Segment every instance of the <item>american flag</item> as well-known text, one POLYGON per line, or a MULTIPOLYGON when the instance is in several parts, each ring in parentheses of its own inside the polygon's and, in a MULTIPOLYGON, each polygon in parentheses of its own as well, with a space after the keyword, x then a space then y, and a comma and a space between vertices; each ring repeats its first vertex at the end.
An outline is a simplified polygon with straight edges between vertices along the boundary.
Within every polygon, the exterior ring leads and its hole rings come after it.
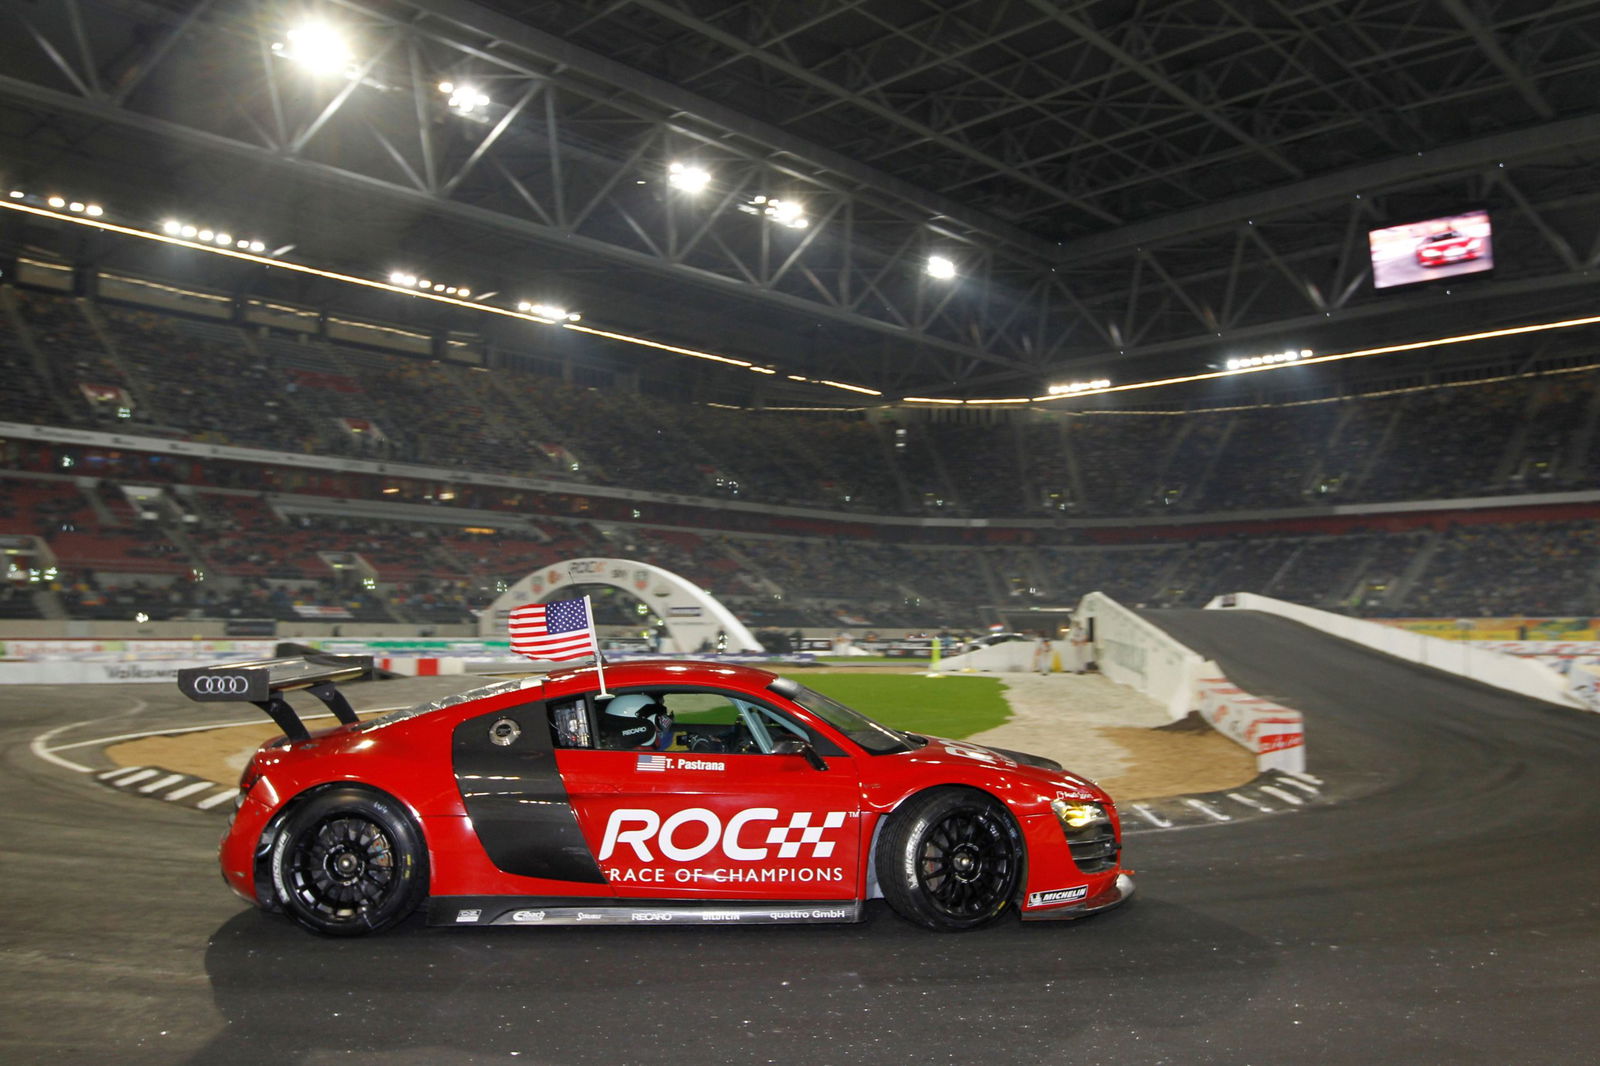
POLYGON ((636 771, 665 771, 669 765, 667 757, 662 755, 638 755, 636 763, 636 771))
POLYGON ((541 604, 532 604, 514 608, 509 614, 510 646, 512 651, 537 660, 565 661, 597 656, 596 645, 585 598, 541 604))

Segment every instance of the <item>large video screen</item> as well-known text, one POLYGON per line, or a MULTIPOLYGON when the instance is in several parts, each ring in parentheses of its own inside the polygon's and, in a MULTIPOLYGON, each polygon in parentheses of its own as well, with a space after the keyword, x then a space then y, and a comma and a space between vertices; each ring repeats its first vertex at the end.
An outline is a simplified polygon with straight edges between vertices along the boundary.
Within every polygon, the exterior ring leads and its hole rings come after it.
POLYGON ((1368 231, 1374 287, 1381 289, 1485 272, 1493 269, 1490 215, 1485 209, 1368 231))

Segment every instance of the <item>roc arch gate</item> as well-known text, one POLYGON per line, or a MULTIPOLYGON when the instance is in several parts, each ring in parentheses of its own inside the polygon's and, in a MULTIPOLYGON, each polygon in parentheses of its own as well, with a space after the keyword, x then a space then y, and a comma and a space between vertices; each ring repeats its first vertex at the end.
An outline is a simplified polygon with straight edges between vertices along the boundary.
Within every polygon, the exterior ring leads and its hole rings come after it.
POLYGON ((660 649, 665 652, 694 652, 707 643, 715 647, 719 631, 725 635, 728 652, 759 651, 762 647, 751 632, 721 603, 687 579, 652 564, 613 558, 581 558, 546 565, 518 580, 499 596, 481 616, 479 636, 498 637, 506 634, 508 613, 517 606, 563 599, 562 592, 574 593, 580 585, 604 585, 619 589, 646 603, 666 623, 667 635, 660 649))

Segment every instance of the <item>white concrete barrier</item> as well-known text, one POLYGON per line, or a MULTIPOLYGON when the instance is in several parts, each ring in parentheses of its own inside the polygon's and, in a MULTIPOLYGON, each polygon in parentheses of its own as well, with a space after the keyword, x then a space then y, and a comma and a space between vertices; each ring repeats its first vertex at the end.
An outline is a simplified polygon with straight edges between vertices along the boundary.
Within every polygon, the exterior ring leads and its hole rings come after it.
POLYGON ((1481 648, 1469 642, 1442 639, 1375 622, 1350 617, 1251 593, 1238 593, 1215 597, 1206 608, 1253 610, 1277 615, 1393 656, 1546 702, 1590 710, 1585 700, 1572 690, 1566 677, 1542 663, 1481 648))
POLYGON ((1220 733, 1242 746, 1254 756, 1259 770, 1305 771, 1305 743, 1301 713, 1242 691, 1224 676, 1219 667, 1142 617, 1098 591, 1083 598, 1074 617, 1075 628, 1092 629, 1094 656, 1103 675, 1136 689, 1163 703, 1174 721, 1195 712, 1220 733))
POLYGON ((127 662, 153 660, 192 659, 205 661, 238 660, 272 657, 276 644, 273 640, 243 639, 203 640, 179 639, 107 639, 85 638, 39 639, 21 638, 0 640, 0 660, 35 662, 127 662))
POLYGON ((1004 672, 1016 672, 1035 671, 1039 668, 1038 660, 1040 641, 1017 640, 988 646, 942 659, 938 666, 939 672, 948 673, 970 670, 1004 672))
POLYGON ((0 685, 163 683, 175 685, 179 668, 213 665, 217 659, 163 659, 128 662, 63 661, 23 662, 0 662, 0 685))
POLYGON ((1083 597, 1074 616, 1075 625, 1092 630, 1093 658, 1103 675, 1136 689, 1165 705, 1172 720, 1181 719, 1197 707, 1197 686, 1200 678, 1220 676, 1217 666, 1151 623, 1102 593, 1094 592, 1083 597))

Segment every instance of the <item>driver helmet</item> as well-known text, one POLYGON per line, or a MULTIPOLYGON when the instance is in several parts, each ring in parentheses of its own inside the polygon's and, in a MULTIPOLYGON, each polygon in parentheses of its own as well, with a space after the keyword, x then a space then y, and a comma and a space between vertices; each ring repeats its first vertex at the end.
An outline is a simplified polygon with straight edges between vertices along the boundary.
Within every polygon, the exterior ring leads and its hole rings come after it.
POLYGON ((607 748, 663 748, 671 744, 673 719, 671 713, 647 694, 631 694, 614 697, 603 707, 600 717, 601 732, 607 748))

